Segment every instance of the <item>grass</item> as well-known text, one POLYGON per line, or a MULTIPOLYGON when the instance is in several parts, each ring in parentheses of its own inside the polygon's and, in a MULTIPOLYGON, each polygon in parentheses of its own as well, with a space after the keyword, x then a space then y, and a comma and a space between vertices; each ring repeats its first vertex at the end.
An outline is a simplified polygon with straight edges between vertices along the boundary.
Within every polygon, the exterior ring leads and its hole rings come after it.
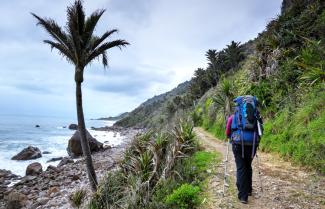
MULTIPOLYGON (((325 94, 323 90, 323 84, 319 84, 318 86, 310 87, 300 96, 299 101, 303 101, 297 107, 289 104, 272 117, 266 119, 264 135, 261 141, 261 147, 263 151, 279 153, 283 158, 290 160, 297 164, 312 168, 324 174, 325 174, 325 119, 325 113, 324 109, 325 99, 325 94)), ((202 121, 202 123, 198 124, 218 138, 223 140, 225 137, 225 122, 222 116, 222 114, 218 113, 214 121, 210 120, 207 112, 202 110, 199 105, 195 111, 201 112, 196 120, 198 121, 202 121)), ((209 105, 213 105, 209 99, 204 104, 204 109, 209 109, 209 105)), ((269 111, 274 111, 271 107, 269 111)))
POLYGON ((192 158, 193 162, 193 165, 195 165, 197 169, 197 172, 200 173, 204 172, 208 169, 211 168, 210 165, 218 164, 219 163, 221 158, 221 154, 219 153, 213 152, 199 151, 194 154, 192 158))
POLYGON ((262 139, 261 144, 262 151, 267 151, 278 152, 282 156, 288 159, 290 159, 297 164, 313 168, 325 174, 325 128, 325 110, 324 112, 325 94, 323 91, 317 92, 317 91, 304 98, 304 103, 293 112, 289 111, 289 108, 285 109, 274 119, 268 120, 265 125, 265 134, 262 139))
POLYGON ((79 189, 81 190, 78 190, 71 194, 70 199, 71 202, 74 207, 79 208, 80 208, 84 201, 87 193, 87 191, 83 189, 79 189))

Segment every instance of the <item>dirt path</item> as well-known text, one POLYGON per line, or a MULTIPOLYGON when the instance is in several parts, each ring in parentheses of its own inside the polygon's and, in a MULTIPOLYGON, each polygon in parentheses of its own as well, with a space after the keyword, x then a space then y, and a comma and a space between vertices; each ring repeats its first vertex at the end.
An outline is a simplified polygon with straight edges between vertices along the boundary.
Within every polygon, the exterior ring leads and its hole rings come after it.
MULTIPOLYGON (((210 180, 208 186, 208 199, 207 204, 204 208, 214 209, 218 208, 263 209, 325 209, 325 177, 317 175, 316 173, 310 173, 299 167, 292 166, 289 162, 285 162, 276 155, 258 152, 260 162, 261 176, 260 174, 261 181, 259 181, 257 170, 257 162, 255 157, 253 164, 253 196, 249 198, 249 204, 245 205, 238 202, 237 197, 237 190, 235 184, 236 179, 235 174, 236 170, 232 151, 230 145, 229 154, 228 170, 229 178, 229 186, 224 197, 223 195, 223 187, 224 163, 221 163, 216 170, 216 174, 210 180), (263 193, 259 183, 262 182, 263 193)), ((226 152, 226 143, 222 142, 201 128, 195 128, 195 132, 203 147, 207 150, 221 152, 225 158, 226 152)))

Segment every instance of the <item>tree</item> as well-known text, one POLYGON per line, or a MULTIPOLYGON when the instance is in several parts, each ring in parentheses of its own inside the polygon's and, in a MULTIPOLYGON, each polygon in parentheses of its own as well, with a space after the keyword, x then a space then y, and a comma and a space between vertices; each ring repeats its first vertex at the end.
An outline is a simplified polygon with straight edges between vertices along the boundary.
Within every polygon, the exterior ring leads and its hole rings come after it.
POLYGON ((235 92, 233 81, 229 80, 224 78, 220 83, 218 87, 216 95, 213 97, 213 101, 215 102, 222 107, 224 115, 225 120, 226 122, 226 118, 230 115, 232 108, 232 102, 234 98, 235 92))
POLYGON ((73 4, 67 7, 67 20, 65 30, 62 29, 53 19, 47 18, 42 18, 32 13, 32 15, 36 18, 38 22, 37 24, 44 28, 46 32, 48 32, 52 40, 44 40, 44 43, 48 44, 52 47, 50 48, 58 50, 59 54, 66 58, 68 62, 73 64, 75 68, 76 98, 76 102, 78 125, 80 135, 83 154, 85 158, 87 171, 91 187, 95 191, 97 187, 97 179, 92 160, 89 144, 86 137, 86 130, 82 102, 82 94, 81 85, 84 80, 84 71, 86 66, 95 60, 100 58, 105 69, 108 65, 107 50, 116 47, 120 48, 129 44, 129 43, 124 40, 119 40, 121 39, 106 42, 107 38, 108 38, 117 31, 116 29, 107 31, 101 36, 94 35, 95 28, 99 20, 105 11, 106 10, 98 10, 94 12, 88 17, 86 19, 81 0, 76 0, 73 4))
POLYGON ((208 61, 208 68, 211 68, 216 70, 217 60, 217 56, 218 54, 216 50, 209 49, 206 53, 206 57, 208 61))
POLYGON ((198 98, 202 96, 211 86, 211 85, 207 76, 207 71, 202 68, 198 68, 194 73, 194 77, 191 82, 191 92, 195 98, 198 98))
POLYGON ((244 53, 243 46, 239 44, 241 43, 239 42, 232 41, 230 45, 227 45, 227 47, 225 50, 226 58, 226 62, 232 70, 233 69, 239 64, 239 62, 243 60, 245 56, 244 57, 244 53))
POLYGON ((208 61, 207 75, 209 79, 212 86, 212 87, 217 85, 218 80, 220 76, 220 72, 218 72, 217 63, 217 58, 218 54, 216 50, 209 49, 206 53, 206 57, 208 61))

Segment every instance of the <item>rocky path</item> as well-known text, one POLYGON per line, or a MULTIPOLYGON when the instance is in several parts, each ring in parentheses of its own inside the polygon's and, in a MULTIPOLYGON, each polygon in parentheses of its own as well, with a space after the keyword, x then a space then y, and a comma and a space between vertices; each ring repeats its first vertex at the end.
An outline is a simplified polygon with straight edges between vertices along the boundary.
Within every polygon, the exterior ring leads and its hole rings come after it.
MULTIPOLYGON (((230 145, 229 154, 228 170, 229 178, 229 187, 227 187, 225 195, 223 195, 223 187, 224 163, 222 163, 216 168, 216 173, 210 180, 208 188, 208 201, 204 208, 214 209, 218 208, 263 209, 325 209, 325 177, 312 172, 309 172, 300 167, 293 166, 288 162, 283 161, 281 158, 273 154, 258 152, 260 162, 261 182, 257 170, 257 162, 256 157, 253 162, 253 196, 249 198, 249 203, 246 205, 240 203, 237 199, 237 190, 235 184, 236 179, 235 175, 236 169, 230 145), (259 183, 262 182, 263 192, 259 183)), ((221 152, 225 158, 227 144, 222 142, 201 128, 195 128, 195 131, 203 147, 207 150, 221 152)))

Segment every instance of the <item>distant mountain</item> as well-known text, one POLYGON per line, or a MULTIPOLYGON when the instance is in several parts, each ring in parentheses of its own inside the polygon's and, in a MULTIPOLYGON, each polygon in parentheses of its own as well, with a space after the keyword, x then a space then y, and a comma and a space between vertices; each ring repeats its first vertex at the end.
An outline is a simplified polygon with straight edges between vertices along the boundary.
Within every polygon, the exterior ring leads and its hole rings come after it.
POLYGON ((175 88, 170 91, 153 97, 149 99, 143 103, 138 107, 131 112, 125 117, 115 123, 115 125, 126 127, 147 127, 153 124, 157 124, 162 123, 164 119, 168 118, 168 113, 166 112, 166 108, 169 102, 173 100, 176 96, 180 96, 186 93, 190 87, 190 83, 191 82, 187 81, 180 84, 175 88))
POLYGON ((126 113, 123 113, 117 116, 113 116, 107 117, 98 118, 97 120, 104 120, 115 121, 120 120, 128 116, 129 114, 129 112, 124 112, 126 113))

